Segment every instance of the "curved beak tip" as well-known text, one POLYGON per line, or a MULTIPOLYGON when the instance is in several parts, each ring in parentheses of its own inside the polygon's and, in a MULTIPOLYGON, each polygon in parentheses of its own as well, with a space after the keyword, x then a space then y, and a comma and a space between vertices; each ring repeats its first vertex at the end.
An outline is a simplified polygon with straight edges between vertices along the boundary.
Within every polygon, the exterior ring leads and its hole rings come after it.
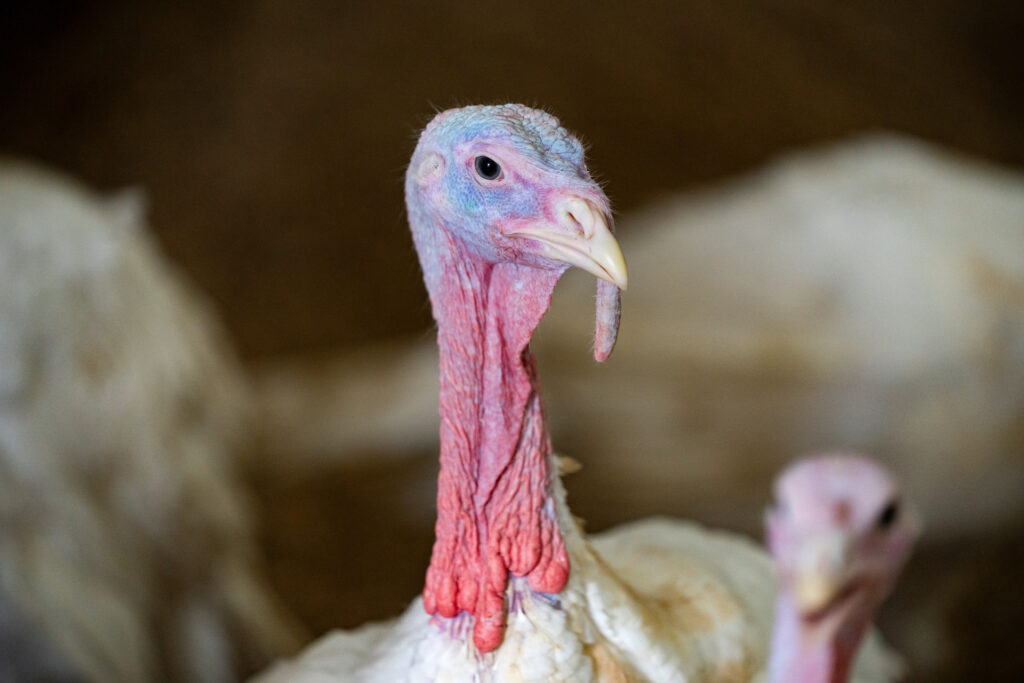
POLYGON ((615 285, 621 290, 626 290, 628 286, 628 268, 621 248, 609 229, 605 226, 603 230, 595 231, 594 235, 588 240, 590 255, 597 267, 590 271, 597 276, 615 285))
POLYGON ((840 588, 839 582, 832 577, 821 573, 812 573, 800 577, 794 585, 794 597, 797 608, 803 614, 811 614, 820 611, 829 605, 838 593, 840 588))
POLYGON ((628 285, 628 271, 622 251, 611 230, 609 220, 600 209, 581 199, 573 198, 567 200, 568 209, 560 212, 559 225, 542 224, 519 228, 508 234, 529 238, 542 244, 542 256, 580 268, 624 291, 628 285))
POLYGON ((626 290, 628 287, 628 269, 623 255, 616 241, 614 244, 614 253, 609 254, 604 264, 605 277, 603 278, 615 285, 621 290, 626 290))

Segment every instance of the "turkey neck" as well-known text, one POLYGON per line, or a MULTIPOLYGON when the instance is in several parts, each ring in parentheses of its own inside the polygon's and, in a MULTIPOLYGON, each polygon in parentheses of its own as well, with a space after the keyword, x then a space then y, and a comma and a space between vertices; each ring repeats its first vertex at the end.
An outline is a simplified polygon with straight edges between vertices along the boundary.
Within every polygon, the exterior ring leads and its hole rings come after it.
POLYGON ((440 260, 438 271, 428 281, 438 332, 440 367, 440 465, 436 538, 423 597, 427 612, 451 618, 464 611, 474 616, 474 644, 485 653, 500 644, 506 609, 505 596, 509 575, 526 576, 532 590, 550 593, 561 591, 568 579, 569 561, 557 524, 552 495, 551 446, 544 415, 535 363, 529 348, 530 337, 549 306, 553 289, 563 270, 544 270, 508 263, 490 263, 476 257, 443 229, 434 232, 435 239, 448 241, 442 249, 431 250, 440 260))
POLYGON ((853 659, 869 625, 869 617, 854 618, 836 625, 822 623, 814 627, 803 624, 790 596, 780 593, 776 606, 769 670, 771 683, 847 683, 853 659))

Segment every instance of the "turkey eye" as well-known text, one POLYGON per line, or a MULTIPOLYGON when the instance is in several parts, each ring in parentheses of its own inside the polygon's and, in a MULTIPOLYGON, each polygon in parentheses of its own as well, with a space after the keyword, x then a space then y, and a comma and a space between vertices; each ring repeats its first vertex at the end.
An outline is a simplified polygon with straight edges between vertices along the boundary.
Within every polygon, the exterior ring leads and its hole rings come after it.
POLYGON ((877 521, 878 528, 884 530, 890 528, 897 519, 899 515, 899 505, 897 501, 892 501, 885 507, 879 515, 877 521))
POLYGON ((475 169, 479 176, 488 180, 493 180, 499 177, 501 173, 501 167, 496 161, 486 156, 480 156, 475 158, 475 169))

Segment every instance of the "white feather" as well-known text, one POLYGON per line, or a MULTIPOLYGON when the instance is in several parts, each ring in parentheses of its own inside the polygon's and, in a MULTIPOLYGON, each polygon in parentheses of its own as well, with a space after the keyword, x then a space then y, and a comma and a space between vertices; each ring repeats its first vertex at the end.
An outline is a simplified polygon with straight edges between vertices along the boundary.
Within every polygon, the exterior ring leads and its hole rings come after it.
MULTIPOLYGON (((0 629, 27 629, 83 681, 233 681, 238 661, 262 661, 294 645, 292 629, 256 571, 249 506, 230 457, 249 422, 248 387, 204 298, 164 263, 142 223, 143 203, 136 192, 107 201, 54 174, 14 162, 0 163, 0 426, 0 613, 20 614, 16 625, 0 618, 0 629)), ((46 656, 27 650, 15 655, 25 680, 34 680, 51 665, 46 656)))
MULTIPOLYGON (((559 522, 571 558, 572 572, 565 591, 551 596, 532 592, 521 578, 511 581, 507 596, 510 607, 504 640, 497 650, 480 656, 472 645, 470 617, 463 615, 451 620, 430 618, 417 598, 399 619, 350 631, 327 634, 294 661, 281 663, 255 679, 253 683, 388 683, 437 681, 495 683, 619 682, 692 683, 763 680, 774 605, 774 581, 769 557, 749 541, 736 535, 710 532, 694 524, 666 519, 652 519, 620 527, 587 540, 567 510, 564 487, 557 481, 555 491, 559 522)), ((872 633, 857 659, 854 683, 880 683, 896 680, 902 667, 872 633)))

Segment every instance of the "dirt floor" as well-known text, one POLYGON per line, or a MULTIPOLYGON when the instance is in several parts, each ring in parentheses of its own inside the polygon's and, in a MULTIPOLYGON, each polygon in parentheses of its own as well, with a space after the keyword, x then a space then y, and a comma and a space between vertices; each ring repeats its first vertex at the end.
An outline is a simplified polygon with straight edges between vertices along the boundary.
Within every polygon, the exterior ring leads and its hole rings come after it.
MULTIPOLYGON (((590 144, 589 162, 621 212, 659 196, 742 171, 782 151, 875 128, 908 132, 1002 163, 1024 167, 1024 59, 1020 50, 1024 5, 997 1, 821 3, 808 0, 659 1, 642 3, 324 3, 278 0, 175 3, 69 0, 9 4, 0 10, 0 149, 62 168, 103 189, 141 184, 150 196, 152 223, 169 255, 212 296, 249 361, 382 339, 428 327, 430 317, 402 211, 401 178, 417 130, 437 108, 476 102, 519 101, 546 106, 590 144)), ((432 539, 432 464, 411 467, 384 458, 381 466, 308 479, 255 478, 266 518, 265 543, 279 587, 316 632, 393 615, 419 590, 432 539)), ((930 625, 907 621, 927 596, 943 593, 957 638, 941 671, 916 674, 919 681, 1024 681, 1024 655, 1019 647, 1024 601, 1020 587, 1021 527, 953 547, 932 548, 918 556, 884 621, 907 651, 919 652, 913 638, 930 625)), ((575 509, 598 531, 623 519, 569 481, 575 509)))

